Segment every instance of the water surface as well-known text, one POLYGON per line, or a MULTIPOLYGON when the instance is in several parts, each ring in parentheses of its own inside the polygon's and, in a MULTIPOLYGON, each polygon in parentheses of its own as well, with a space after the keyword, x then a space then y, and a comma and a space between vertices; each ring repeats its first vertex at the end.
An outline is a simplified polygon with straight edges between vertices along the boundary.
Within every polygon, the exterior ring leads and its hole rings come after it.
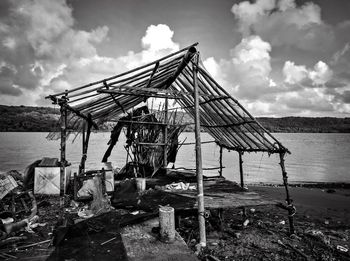
MULTIPOLYGON (((286 168, 290 182, 350 182, 350 133, 277 133, 273 135, 283 143, 293 154, 286 156, 286 168)), ((32 162, 43 157, 60 157, 59 146, 59 141, 50 141, 46 139, 47 133, 1 132, 0 137, 0 171, 15 169, 22 171, 32 162)), ((250 183, 262 182, 281 183, 282 180, 278 154, 269 155, 265 153, 245 153, 243 157, 244 165, 244 179, 250 183)), ((87 168, 99 168, 101 160, 106 149, 110 133, 92 133, 88 151, 87 168)), ((238 152, 224 150, 223 161, 224 168, 223 175, 230 180, 239 180, 238 152)), ((219 167, 219 147, 212 143, 202 145, 203 163, 203 168, 219 167)), ((72 165, 73 171, 77 171, 81 156, 81 138, 79 135, 72 144, 73 136, 71 136, 67 144, 67 159, 72 165)), ((195 154, 194 145, 181 147, 177 158, 176 167, 195 168, 195 154)), ((109 158, 114 167, 123 167, 126 161, 126 153, 124 147, 125 139, 122 135, 119 141, 109 158)), ((194 133, 183 133, 180 137, 181 142, 185 138, 187 142, 194 142, 194 133)), ((202 141, 212 140, 211 136, 203 132, 202 141)), ((217 170, 203 171, 208 175, 218 175, 217 170)))

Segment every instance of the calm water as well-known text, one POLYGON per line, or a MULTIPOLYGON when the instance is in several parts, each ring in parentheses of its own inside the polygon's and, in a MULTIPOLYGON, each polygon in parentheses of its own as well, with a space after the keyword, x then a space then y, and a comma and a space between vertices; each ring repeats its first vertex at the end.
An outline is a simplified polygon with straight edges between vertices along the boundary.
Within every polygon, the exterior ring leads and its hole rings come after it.
MULTIPOLYGON (((336 134, 304 133, 300 134, 288 133, 276 133, 275 136, 293 153, 286 156, 286 168, 290 182, 350 182, 350 134, 336 134)), ((13 169, 23 171, 25 167, 34 161, 43 157, 60 157, 59 141, 49 141, 45 138, 47 133, 4 133, 0 134, 0 171, 7 171, 13 169)), ((265 153, 247 153, 243 155, 245 180, 250 183, 261 182, 282 183, 278 154, 269 156, 265 153)), ((99 168, 102 157, 106 149, 110 133, 93 133, 90 140, 87 164, 87 168, 99 168)), ((232 180, 239 180, 238 156, 236 152, 224 150, 223 161, 225 177, 232 180)), ((219 147, 214 144, 202 144, 203 168, 219 167, 219 147)), ((195 168, 195 156, 194 145, 189 146, 182 146, 177 157, 176 167, 195 168)), ((81 156, 81 140, 79 135, 72 144, 72 136, 67 144, 67 159, 72 163, 73 171, 77 171, 81 156)), ((109 158, 115 168, 124 166, 126 159, 126 153, 123 147, 124 141, 122 137, 109 158)), ((194 133, 185 133, 180 136, 180 140, 186 139, 186 142, 194 142, 194 133)), ((208 134, 202 134, 202 141, 213 140, 208 134)), ((203 172, 208 175, 217 175, 217 169, 203 172)))

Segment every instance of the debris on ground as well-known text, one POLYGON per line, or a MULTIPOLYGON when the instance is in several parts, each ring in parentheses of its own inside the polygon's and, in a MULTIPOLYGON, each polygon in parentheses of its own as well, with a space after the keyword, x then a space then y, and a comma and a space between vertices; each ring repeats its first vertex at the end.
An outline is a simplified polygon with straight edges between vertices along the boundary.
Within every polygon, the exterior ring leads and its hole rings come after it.
POLYGON ((213 209, 205 211, 207 240, 206 248, 200 247, 197 212, 194 208, 197 199, 175 194, 180 190, 192 190, 188 181, 169 182, 146 187, 145 191, 137 192, 135 178, 117 181, 113 195, 107 195, 103 189, 103 180, 97 175, 91 176, 79 185, 76 195, 70 186, 68 189, 63 208, 60 208, 60 197, 53 195, 33 195, 33 187, 24 186, 24 181, 20 172, 10 171, 6 183, 12 186, 2 186, 4 192, 0 204, 0 260, 31 258, 37 260, 60 260, 69 259, 82 260, 92 257, 98 259, 119 257, 115 260, 126 260, 126 254, 120 234, 121 227, 142 222, 157 216, 159 206, 170 205, 175 208, 175 216, 176 229, 188 246, 202 260, 350 260, 350 226, 347 219, 335 220, 328 216, 316 216, 309 213, 296 213, 295 219, 296 234, 290 235, 285 214, 277 207, 273 205, 231 209, 213 209))

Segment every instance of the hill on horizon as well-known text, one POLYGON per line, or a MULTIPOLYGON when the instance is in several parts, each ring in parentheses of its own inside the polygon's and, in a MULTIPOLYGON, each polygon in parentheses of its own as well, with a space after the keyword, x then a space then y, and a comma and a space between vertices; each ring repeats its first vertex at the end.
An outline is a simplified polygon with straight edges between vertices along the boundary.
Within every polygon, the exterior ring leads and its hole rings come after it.
MULTIPOLYGON (((59 109, 48 107, 14 106, 0 105, 0 132, 42 132, 59 131, 59 125, 58 120, 60 116, 59 109)), ((255 118, 270 132, 293 132, 334 133, 350 133, 350 118, 320 117, 283 117, 279 118, 265 117, 259 117, 255 118)), ((178 112, 178 116, 183 118, 183 123, 191 123, 193 121, 189 115, 183 112, 178 112)), ((108 131, 114 126, 111 124, 104 124, 101 129, 103 131, 108 131)), ((185 131, 193 131, 195 125, 189 125, 185 131)))

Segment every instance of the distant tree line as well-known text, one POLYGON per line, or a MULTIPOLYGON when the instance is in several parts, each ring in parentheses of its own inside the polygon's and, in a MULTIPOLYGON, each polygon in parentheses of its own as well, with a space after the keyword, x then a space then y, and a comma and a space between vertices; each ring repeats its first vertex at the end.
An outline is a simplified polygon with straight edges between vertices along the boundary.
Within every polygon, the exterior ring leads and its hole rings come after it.
MULTIPOLYGON (((58 108, 44 107, 16 106, 10 106, 0 105, 0 132, 40 132, 59 131, 59 121, 60 113, 58 108)), ((291 117, 275 118, 261 117, 256 119, 270 132, 309 132, 320 133, 335 132, 350 133, 350 118, 316 117, 318 118, 304 117, 291 117)), ((183 112, 177 112, 177 118, 184 124, 189 123, 185 130, 186 131, 193 131, 194 129, 193 121, 189 115, 183 112)), ((107 131, 112 129, 114 124, 108 123, 101 126, 100 130, 104 130, 107 131)))

